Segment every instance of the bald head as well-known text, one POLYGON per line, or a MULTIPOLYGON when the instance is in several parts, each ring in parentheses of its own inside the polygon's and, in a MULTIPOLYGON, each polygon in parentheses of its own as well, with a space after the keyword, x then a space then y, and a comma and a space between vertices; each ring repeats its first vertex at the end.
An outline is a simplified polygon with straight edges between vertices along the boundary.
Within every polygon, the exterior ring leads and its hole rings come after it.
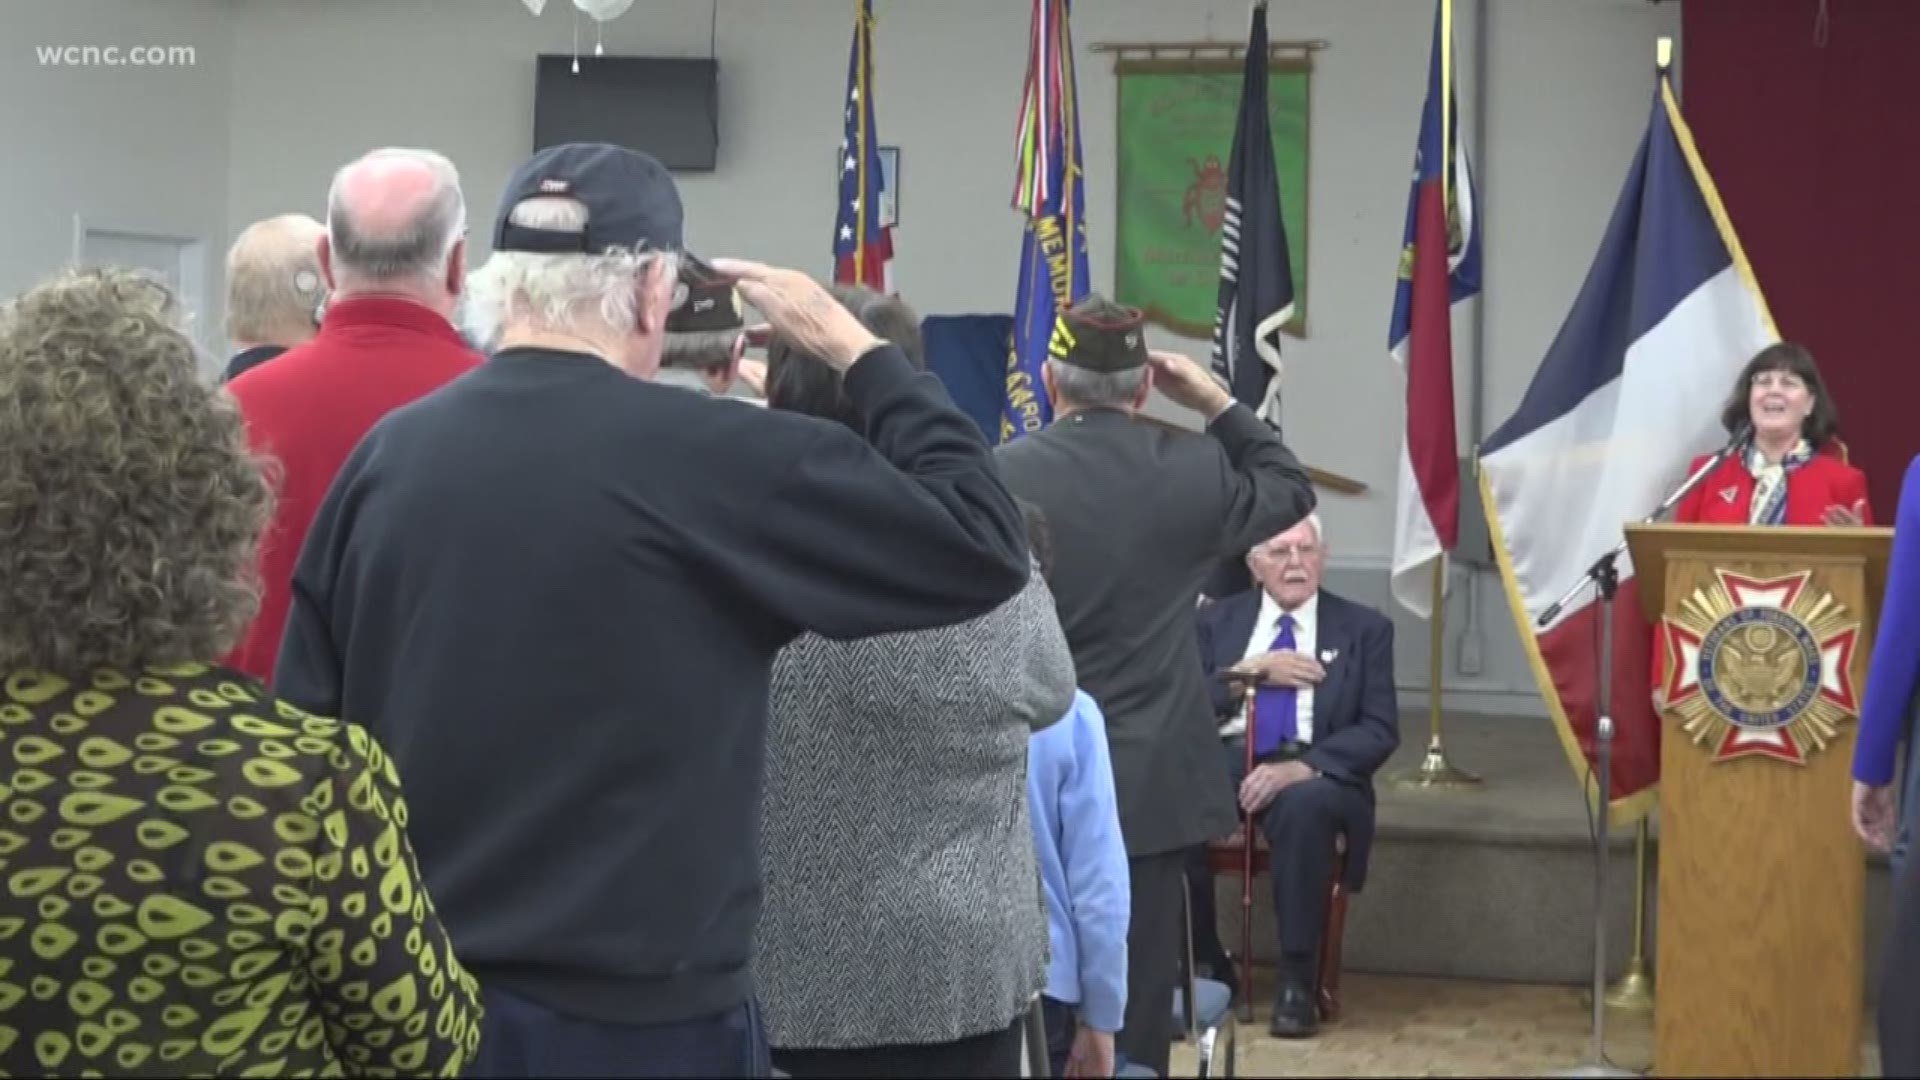
POLYGON ((375 150, 338 170, 329 193, 325 260, 336 294, 345 295, 361 292, 401 293, 450 314, 463 274, 466 211, 457 171, 447 158, 431 151, 392 148, 375 150))
POLYGON ((228 252, 226 267, 228 291, 226 324, 228 338, 238 349, 270 344, 288 348, 310 338, 315 330, 314 314, 325 294, 317 249, 326 227, 304 214, 285 214, 259 221, 243 230, 228 252))

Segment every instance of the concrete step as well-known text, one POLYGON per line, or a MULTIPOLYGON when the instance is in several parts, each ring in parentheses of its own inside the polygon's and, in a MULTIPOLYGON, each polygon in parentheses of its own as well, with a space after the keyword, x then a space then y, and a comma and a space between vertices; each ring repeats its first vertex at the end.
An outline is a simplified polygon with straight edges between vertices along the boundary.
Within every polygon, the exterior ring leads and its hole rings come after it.
MULTIPOLYGON (((1442 728, 1451 762, 1482 777, 1482 784, 1461 790, 1400 788, 1389 779, 1398 771, 1416 766, 1426 750, 1427 717, 1403 718, 1403 748, 1378 780, 1379 824, 1366 890, 1351 898, 1345 943, 1346 969, 1355 972, 1572 985, 1590 984, 1593 971, 1595 891, 1593 836, 1578 782, 1549 723, 1531 718, 1449 715, 1442 728)), ((1605 905, 1609 982, 1625 970, 1633 949, 1634 832, 1614 829, 1610 838, 1605 905)), ((1889 877, 1884 858, 1868 862, 1866 918, 1867 980, 1863 990, 1872 1001, 1888 917, 1889 877)), ((1241 893, 1238 877, 1222 875, 1216 883, 1221 938, 1229 949, 1238 949, 1241 893)), ((1257 880, 1253 906, 1255 957, 1271 962, 1275 939, 1269 883, 1257 880)), ((1658 820, 1654 821, 1649 847, 1646 959, 1651 974, 1657 953, 1658 820)))

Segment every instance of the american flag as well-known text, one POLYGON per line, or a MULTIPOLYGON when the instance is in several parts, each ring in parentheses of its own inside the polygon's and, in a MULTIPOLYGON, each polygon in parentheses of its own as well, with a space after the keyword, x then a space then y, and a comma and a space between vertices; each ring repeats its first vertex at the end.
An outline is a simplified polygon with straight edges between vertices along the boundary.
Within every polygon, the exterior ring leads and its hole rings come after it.
POLYGON ((880 210, 885 183, 875 127, 875 111, 872 98, 872 0, 857 0, 856 23, 851 47, 843 140, 840 146, 840 182, 834 241, 835 262, 834 281, 841 284, 862 284, 884 293, 893 292, 891 229, 882 225, 880 210))

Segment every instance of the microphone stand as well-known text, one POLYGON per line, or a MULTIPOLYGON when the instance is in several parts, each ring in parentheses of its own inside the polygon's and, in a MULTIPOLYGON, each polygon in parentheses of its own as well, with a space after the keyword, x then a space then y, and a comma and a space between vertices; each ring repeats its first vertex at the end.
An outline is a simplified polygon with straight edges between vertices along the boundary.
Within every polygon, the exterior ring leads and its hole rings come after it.
MULTIPOLYGON (((1600 653, 1596 675, 1596 762, 1600 805, 1594 841, 1595 885, 1593 990, 1590 1058, 1589 1063, 1554 1075, 1564 1077, 1632 1077, 1640 1074, 1612 1065, 1605 1057, 1604 1024, 1606 866, 1610 824, 1607 805, 1611 794, 1611 756, 1615 725, 1611 710, 1613 655, 1613 608, 1618 586, 1617 558, 1629 547, 1624 540, 1596 560, 1570 589, 1535 620, 1541 630, 1550 625, 1571 601, 1590 585, 1596 589, 1600 608, 1600 653)), ((1746 442, 1751 430, 1751 424, 1744 427, 1640 523, 1654 523, 1662 518, 1746 442)))
MULTIPOLYGON (((1537 618, 1536 626, 1543 629, 1555 621, 1564 608, 1590 584, 1599 589, 1602 602, 1610 602, 1613 594, 1606 588, 1608 576, 1614 575, 1613 564, 1629 547, 1624 538, 1619 544, 1596 560, 1572 586, 1537 618)), ((1751 424, 1745 424, 1733 438, 1694 472, 1651 513, 1641 519, 1640 524, 1656 523, 1697 487, 1732 454, 1745 444, 1751 433, 1751 424)))

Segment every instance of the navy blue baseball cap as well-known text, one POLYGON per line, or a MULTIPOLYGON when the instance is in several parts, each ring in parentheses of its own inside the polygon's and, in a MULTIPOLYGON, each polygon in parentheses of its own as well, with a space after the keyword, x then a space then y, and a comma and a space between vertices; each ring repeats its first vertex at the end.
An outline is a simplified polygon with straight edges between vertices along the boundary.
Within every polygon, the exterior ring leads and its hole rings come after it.
POLYGON ((680 251, 683 246, 683 206, 671 173, 652 155, 607 143, 571 143, 544 148, 527 160, 508 181, 499 206, 493 239, 494 251, 603 254, 610 249, 680 251), (566 197, 586 205, 588 218, 584 234, 533 228, 510 223, 510 215, 519 202, 538 197, 566 197))

